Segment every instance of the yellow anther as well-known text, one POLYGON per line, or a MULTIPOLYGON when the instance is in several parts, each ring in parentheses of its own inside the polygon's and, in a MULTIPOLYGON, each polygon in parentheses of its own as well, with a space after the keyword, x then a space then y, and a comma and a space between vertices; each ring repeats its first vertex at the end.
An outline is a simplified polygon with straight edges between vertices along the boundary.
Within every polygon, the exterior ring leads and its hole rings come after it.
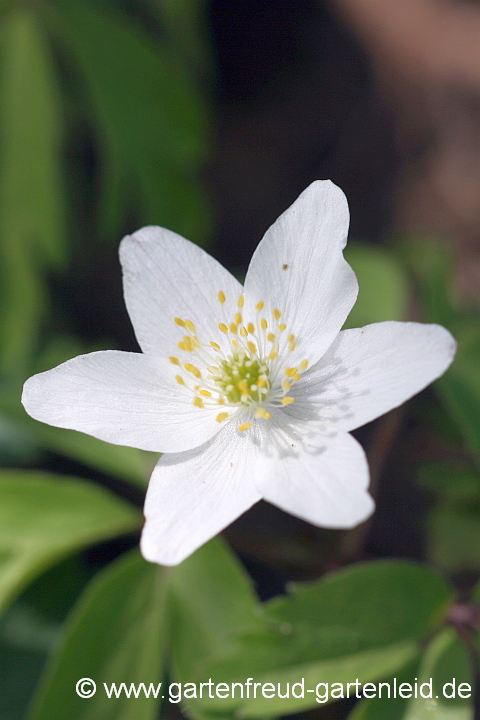
POLYGON ((228 418, 228 414, 227 412, 223 412, 216 415, 216 421, 220 423, 224 421, 228 418))
POLYGON ((285 390, 286 391, 287 391, 291 388, 292 384, 292 381, 290 380, 286 380, 283 382, 283 386, 285 390))
POLYGON ((259 377, 257 381, 257 385, 259 388, 263 388, 268 386, 268 381, 267 379, 263 377, 259 377))
POLYGON ((187 319, 187 320, 184 321, 185 325, 190 331, 190 332, 194 333, 196 332, 196 328, 193 322, 192 321, 187 319))
POLYGON ((220 345, 217 343, 213 341, 211 341, 210 344, 214 350, 219 351, 220 349, 220 345))
POLYGON ((275 360, 277 356, 277 352, 275 348, 273 348, 269 355, 269 359, 274 360, 275 360))
POLYGON ((248 332, 246 328, 242 326, 239 331, 241 336, 243 337, 247 337, 248 333, 248 332))
POLYGON ((268 328, 268 322, 265 318, 261 318, 260 321, 260 328, 263 330, 267 330, 268 328))
POLYGON ((245 307, 244 306, 244 296, 242 293, 237 300, 237 306, 241 308, 245 307))
POLYGON ((190 363, 185 363, 184 366, 185 370, 191 373, 197 378, 201 378, 201 373, 199 369, 195 366, 190 363))
POLYGON ((202 389, 200 389, 199 392, 202 396, 207 397, 212 397, 212 393, 210 391, 202 389))
POLYGON ((247 380, 243 379, 237 383, 237 387, 240 391, 242 394, 249 395, 250 391, 249 385, 247 380))
POLYGON ((265 302, 261 301, 257 303, 256 306, 257 311, 261 311, 264 307, 264 303, 265 302))
POLYGON ((292 381, 295 382, 299 382, 301 378, 299 373, 297 373, 293 376, 292 381))
POLYGON ((291 368, 284 368, 284 376, 286 377, 293 378, 297 373, 297 368, 293 367, 291 368))
POLYGON ((287 328, 287 324, 283 323, 282 322, 279 326, 279 331, 282 332, 286 330, 287 328))
POLYGON ((285 396, 282 400, 282 405, 288 405, 295 402, 295 398, 289 396, 285 396))
POLYGON ((255 333, 255 328, 254 324, 250 322, 247 326, 248 333, 253 334, 255 333))
POLYGON ((237 343, 237 341, 233 339, 231 342, 232 346, 236 347, 237 343))
POLYGON ((223 397, 219 397, 218 399, 217 397, 216 403, 219 405, 224 405, 225 403, 225 398, 223 397))
POLYGON ((251 341, 248 341, 247 345, 249 350, 252 354, 256 354, 257 350, 256 344, 251 341))
POLYGON ((169 356, 169 361, 174 365, 180 365, 180 362, 178 358, 171 356, 170 358, 169 356))
POLYGON ((204 401, 199 397, 194 397, 193 401, 193 405, 200 408, 204 408, 204 401))
POLYGON ((265 408, 259 407, 254 415, 258 418, 269 419, 272 417, 271 413, 270 413, 264 409, 265 408))
POLYGON ((221 332, 225 334, 228 334, 228 328, 226 324, 224 323, 220 323, 218 326, 221 332))
POLYGON ((299 368, 301 372, 305 371, 308 367, 308 360, 302 360, 300 363, 299 368))
POLYGON ((294 340, 289 343, 289 351, 295 351, 296 347, 296 341, 294 340))
POLYGON ((174 321, 177 325, 181 327, 185 327, 185 322, 180 318, 175 316, 174 321))
POLYGON ((274 343, 276 339, 276 335, 275 334, 270 332, 267 336, 268 341, 274 343))
POLYGON ((178 348, 187 352, 188 348, 184 341, 181 341, 177 343, 178 348))
POLYGON ((250 422, 240 424, 238 428, 240 432, 243 432, 251 428, 252 427, 252 423, 250 422))
POLYGON ((176 382, 181 385, 183 385, 185 384, 183 379, 180 375, 176 375, 176 382))
POLYGON ((226 297, 224 291, 219 291, 217 294, 217 298, 221 304, 224 304, 226 300, 226 297))
POLYGON ((279 309, 273 309, 272 311, 272 315, 274 319, 278 321, 280 319, 281 315, 281 313, 279 309))
POLYGON ((235 322, 238 326, 239 325, 242 323, 243 319, 242 314, 239 312, 238 311, 235 315, 235 322))
POLYGON ((295 343, 296 339, 296 338, 295 334, 289 334, 288 338, 288 342, 291 343, 295 343))
POLYGON ((235 323, 231 323, 230 326, 230 331, 234 334, 238 333, 237 332, 237 325, 235 323))
POLYGON ((188 351, 192 351, 193 349, 193 344, 192 339, 188 336, 184 336, 184 340, 183 338, 186 347, 188 351))

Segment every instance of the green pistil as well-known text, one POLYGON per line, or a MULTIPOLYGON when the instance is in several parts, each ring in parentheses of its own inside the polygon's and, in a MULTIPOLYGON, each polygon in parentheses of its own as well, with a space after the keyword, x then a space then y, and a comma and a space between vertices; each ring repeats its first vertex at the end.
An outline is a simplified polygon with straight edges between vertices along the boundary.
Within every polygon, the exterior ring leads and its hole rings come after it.
POLYGON ((221 360, 221 367, 222 375, 214 378, 215 382, 226 396, 229 402, 233 404, 241 403, 246 406, 265 400, 267 393, 261 391, 263 385, 263 389, 269 389, 267 366, 256 360, 251 359, 248 355, 240 353, 234 353, 229 360, 221 360))

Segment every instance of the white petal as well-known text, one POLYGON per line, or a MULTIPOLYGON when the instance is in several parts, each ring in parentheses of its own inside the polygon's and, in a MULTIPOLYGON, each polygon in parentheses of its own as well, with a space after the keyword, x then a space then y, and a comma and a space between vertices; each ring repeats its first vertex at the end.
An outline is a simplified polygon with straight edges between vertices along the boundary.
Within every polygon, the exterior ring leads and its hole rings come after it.
POLYGON ((311 366, 324 354, 341 328, 357 297, 358 285, 353 271, 343 257, 342 251, 346 244, 349 219, 348 205, 344 193, 330 181, 317 181, 310 185, 287 211, 270 227, 253 255, 245 281, 245 313, 248 319, 254 316, 254 304, 263 300, 269 321, 272 309, 278 308, 282 314, 282 320, 288 324, 288 332, 297 336, 297 351, 291 358, 308 359, 311 366))
POLYGON ((366 490, 369 476, 367 462, 362 448, 352 436, 342 433, 330 437, 324 436, 317 447, 307 446, 292 440, 289 448, 270 456, 262 455, 258 460, 256 470, 257 486, 259 491, 265 499, 287 512, 320 527, 335 528, 350 528, 365 520, 372 512, 374 508, 373 500, 366 490))
POLYGON ((217 534, 260 499, 252 480, 258 450, 246 434, 240 435, 230 423, 209 443, 189 452, 162 456, 151 477, 145 504, 146 521, 141 540, 141 550, 147 560, 165 565, 174 565, 179 563, 195 550, 217 534))
POLYGON ((317 365, 307 372, 295 389, 296 403, 288 408, 288 414, 299 419, 309 419, 316 416, 333 423, 336 430, 352 430, 365 424, 403 403, 444 373, 452 361, 456 350, 455 340, 449 332, 441 326, 416 323, 391 322, 373 324, 362 328, 342 331, 333 345, 317 365))
POLYGON ((124 292, 126 305, 140 346, 144 352, 165 356, 175 354, 176 342, 182 340, 182 332, 173 321, 174 316, 190 320, 196 325, 198 338, 204 343, 214 341, 222 345, 227 342, 225 337, 218 329, 218 323, 233 321, 236 300, 243 292, 243 288, 234 277, 213 258, 200 248, 177 234, 160 227, 146 227, 124 238, 120 247, 120 258, 123 269, 124 292), (218 291, 223 291, 228 298, 222 307, 217 298, 218 291))
POLYGON ((175 367, 166 360, 141 354, 115 351, 105 351, 79 356, 49 371, 33 376, 25 383, 22 401, 27 412, 36 419, 51 425, 81 431, 108 442, 159 452, 176 452, 198 446, 212 437, 221 428, 215 419, 219 407, 199 408, 192 405, 192 392, 175 383, 175 367))

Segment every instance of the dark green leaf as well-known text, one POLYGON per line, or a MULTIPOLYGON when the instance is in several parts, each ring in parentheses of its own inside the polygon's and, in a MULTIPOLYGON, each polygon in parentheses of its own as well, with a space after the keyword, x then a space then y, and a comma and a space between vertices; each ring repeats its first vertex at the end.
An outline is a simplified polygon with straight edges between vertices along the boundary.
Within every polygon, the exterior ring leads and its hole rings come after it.
POLYGON ((43 680, 29 716, 30 720, 49 720, 66 716, 71 720, 89 720, 93 718, 132 720, 155 720, 160 699, 152 697, 108 698, 103 683, 110 687, 112 683, 134 683, 157 684, 162 682, 168 644, 168 634, 165 599, 166 595, 166 571, 143 560, 138 552, 134 551, 123 557, 96 576, 86 589, 67 622, 62 638, 43 680), (74 689, 79 678, 91 678, 98 688, 95 696, 88 699, 79 697, 74 689))

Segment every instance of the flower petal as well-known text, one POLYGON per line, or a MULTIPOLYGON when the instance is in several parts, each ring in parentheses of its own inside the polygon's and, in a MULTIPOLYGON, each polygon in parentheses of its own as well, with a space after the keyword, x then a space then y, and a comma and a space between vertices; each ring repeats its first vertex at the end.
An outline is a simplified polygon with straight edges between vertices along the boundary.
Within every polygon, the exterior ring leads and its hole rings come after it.
POLYGON ((455 340, 446 329, 438 325, 391 321, 373 324, 362 328, 343 331, 324 357, 302 379, 295 389, 296 403, 288 408, 288 414, 299 419, 308 420, 315 417, 334 423, 336 430, 352 430, 365 424, 403 403, 444 373, 454 358, 456 347, 455 340))
POLYGON ((174 565, 179 563, 195 550, 221 531, 261 498, 251 481, 258 450, 246 435, 240 435, 232 424, 225 427, 213 440, 189 452, 162 456, 153 472, 148 489, 145 506, 146 521, 141 540, 141 550, 147 560, 165 565, 174 565))
POLYGON ((257 487, 263 498, 287 512, 320 527, 335 528, 350 528, 365 520, 374 510, 374 502, 366 490, 369 478, 367 462, 362 448, 352 436, 343 433, 332 436, 323 436, 322 441, 317 447, 307 446, 292 440, 289 444, 289 449, 269 456, 263 455, 257 460, 256 475, 257 487))
POLYGON ((165 356, 174 354, 176 343, 182 339, 181 329, 173 323, 173 318, 189 319, 196 325, 198 338, 205 343, 214 341, 222 345, 228 342, 218 328, 218 323, 231 321, 235 312, 235 301, 244 291, 239 282, 213 258, 199 247, 173 232, 160 227, 146 227, 124 238, 120 247, 120 259, 122 264, 125 300, 138 342, 143 352, 165 356), (217 298, 218 291, 223 291, 227 299, 223 307, 217 298))
POLYGON ((36 419, 51 425, 81 431, 108 442, 153 451, 174 452, 198 446, 212 437, 220 428, 215 419, 218 410, 216 406, 200 408, 192 405, 193 394, 184 386, 179 386, 175 381, 175 368, 166 360, 141 354, 115 351, 103 351, 76 357, 51 370, 33 376, 25 383, 22 401, 27 412, 36 419))
POLYGON ((255 315, 255 303, 263 300, 268 319, 273 309, 279 309, 290 333, 296 334, 297 350, 291 358, 308 359, 311 366, 323 355, 340 330, 357 297, 358 285, 353 271, 343 257, 342 251, 346 244, 349 219, 348 205, 344 193, 330 181, 318 181, 311 184, 294 203, 268 230, 253 255, 245 281, 245 313, 248 319, 255 315))

